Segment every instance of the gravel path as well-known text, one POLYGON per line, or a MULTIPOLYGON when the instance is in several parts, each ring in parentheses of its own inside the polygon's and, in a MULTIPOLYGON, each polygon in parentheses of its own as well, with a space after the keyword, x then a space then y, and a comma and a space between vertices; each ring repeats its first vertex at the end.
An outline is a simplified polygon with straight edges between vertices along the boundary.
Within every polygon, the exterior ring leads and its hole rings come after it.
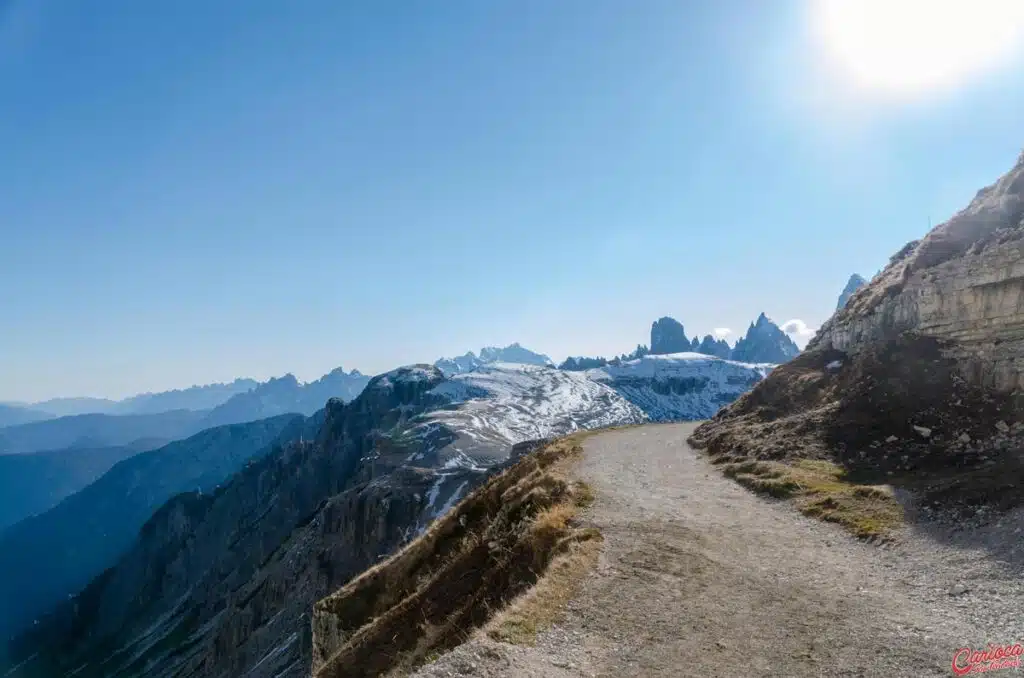
MULTIPOLYGON (((541 635, 535 648, 513 647, 482 638, 469 642, 416 674, 425 678, 456 676, 639 676, 785 676, 790 677, 952 676, 951 659, 958 648, 1024 643, 1024 581, 1019 573, 1022 518, 1019 514, 986 531, 936 539, 908 531, 898 546, 880 547, 857 542, 833 526, 802 517, 790 505, 757 497, 724 477, 685 443, 695 424, 671 424, 603 433, 587 440, 579 474, 594 486, 598 498, 584 520, 599 527, 607 539, 601 561, 569 608, 565 622, 541 635), (992 556, 992 541, 999 541, 1001 562, 992 556)), ((1012 668, 993 675, 1020 675, 1012 668)))

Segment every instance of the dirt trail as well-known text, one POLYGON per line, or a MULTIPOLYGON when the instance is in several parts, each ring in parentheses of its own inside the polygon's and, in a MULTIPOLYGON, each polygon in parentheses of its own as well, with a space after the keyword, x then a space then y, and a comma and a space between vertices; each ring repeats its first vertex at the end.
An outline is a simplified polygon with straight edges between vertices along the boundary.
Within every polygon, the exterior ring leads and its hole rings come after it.
MULTIPOLYGON (((952 676, 951 661, 957 648, 1024 643, 1024 581, 980 551, 942 546, 931 540, 909 534, 899 547, 879 547, 858 542, 836 528, 801 516, 789 505, 760 498, 727 479, 685 443, 695 424, 649 426, 605 433, 587 439, 579 474, 595 488, 597 499, 584 520, 600 528, 606 539, 602 558, 560 625, 543 633, 534 648, 513 647, 483 639, 473 640, 417 674, 421 676, 709 676, 735 678, 747 676, 827 677, 838 676, 952 676)), ((1011 668, 995 675, 1018 675, 1011 668)))

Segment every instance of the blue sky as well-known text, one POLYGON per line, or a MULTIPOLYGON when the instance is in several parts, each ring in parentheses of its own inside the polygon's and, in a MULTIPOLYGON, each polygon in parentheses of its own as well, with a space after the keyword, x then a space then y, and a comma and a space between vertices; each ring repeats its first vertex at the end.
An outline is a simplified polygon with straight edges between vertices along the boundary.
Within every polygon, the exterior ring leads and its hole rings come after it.
POLYGON ((992 37, 978 24, 973 41, 949 39, 965 28, 960 16, 931 28, 916 14, 910 54, 873 53, 847 21, 824 18, 823 1, 566 0, 369 2, 234 0, 161 3, 0 0, 0 400, 32 400, 61 395, 109 396, 290 372, 310 380, 339 365, 369 372, 515 341, 553 356, 618 353, 647 340, 651 321, 666 313, 682 321, 690 334, 724 327, 740 331, 763 310, 780 322, 798 318, 813 328, 829 316, 849 273, 874 274, 894 251, 967 203, 977 190, 1011 167, 1024 142, 1024 63, 1019 32, 992 37), (944 65, 935 61, 940 43, 978 46, 944 65), (899 60, 906 68, 878 67, 877 60, 899 60))

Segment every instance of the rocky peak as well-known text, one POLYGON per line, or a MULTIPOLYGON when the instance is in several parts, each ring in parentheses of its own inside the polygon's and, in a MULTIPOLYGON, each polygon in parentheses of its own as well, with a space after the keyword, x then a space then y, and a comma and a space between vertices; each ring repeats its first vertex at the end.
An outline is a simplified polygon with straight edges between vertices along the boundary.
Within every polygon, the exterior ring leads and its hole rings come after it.
POLYGON ((837 310, 843 309, 847 304, 852 295, 867 284, 867 280, 858 274, 851 275, 838 300, 837 306, 837 310))
POLYGON ((691 351, 692 346, 685 333, 684 326, 673 318, 666 316, 654 322, 651 329, 651 344, 650 353, 658 355, 678 353, 691 351))
POLYGON ((446 379, 440 368, 423 363, 399 368, 372 378, 363 391, 352 404, 355 409, 365 411, 382 411, 404 406, 421 406, 431 399, 427 396, 428 392, 446 379))
POLYGON ((738 341, 731 354, 731 358, 740 362, 757 363, 769 363, 778 364, 786 362, 798 355, 800 351, 796 344, 763 311, 755 321, 751 323, 745 336, 738 341))
POLYGON ((708 333, 703 339, 695 350, 700 353, 707 355, 711 355, 725 359, 729 359, 732 353, 732 349, 724 339, 717 339, 708 333))

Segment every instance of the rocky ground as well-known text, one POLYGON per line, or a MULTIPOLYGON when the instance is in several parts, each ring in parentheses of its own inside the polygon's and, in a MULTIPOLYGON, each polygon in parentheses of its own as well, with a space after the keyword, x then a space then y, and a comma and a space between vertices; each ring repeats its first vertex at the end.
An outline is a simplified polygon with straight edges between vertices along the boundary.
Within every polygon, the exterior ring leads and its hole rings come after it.
POLYGON ((917 523, 900 534, 898 543, 882 547, 856 541, 834 526, 802 517, 790 505, 758 497, 727 479, 686 443, 694 424, 649 426, 601 434, 588 440, 579 473, 596 491, 596 500, 584 521, 601 529, 606 539, 601 560, 559 625, 542 633, 535 647, 511 646, 479 637, 418 671, 419 678, 462 676, 795 676, 949 676, 957 649, 1024 643, 1024 592, 1021 543, 1024 515, 1018 510, 982 526, 958 530, 935 522, 917 523))

